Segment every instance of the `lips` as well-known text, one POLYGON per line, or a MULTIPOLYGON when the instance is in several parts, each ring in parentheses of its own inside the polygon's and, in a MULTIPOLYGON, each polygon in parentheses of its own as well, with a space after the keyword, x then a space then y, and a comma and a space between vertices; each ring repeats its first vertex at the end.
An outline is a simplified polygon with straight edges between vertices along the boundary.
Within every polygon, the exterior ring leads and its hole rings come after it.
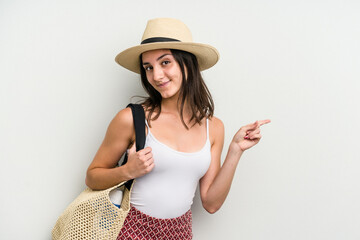
POLYGON ((159 84, 157 84, 157 87, 163 87, 167 86, 170 81, 169 79, 169 81, 159 84))

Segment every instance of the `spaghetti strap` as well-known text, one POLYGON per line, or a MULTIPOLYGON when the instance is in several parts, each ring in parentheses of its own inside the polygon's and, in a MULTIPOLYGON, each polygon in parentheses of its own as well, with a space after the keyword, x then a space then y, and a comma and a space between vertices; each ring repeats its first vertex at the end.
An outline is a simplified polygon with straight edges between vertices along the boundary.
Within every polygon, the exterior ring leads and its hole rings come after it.
POLYGON ((207 139, 209 139, 209 126, 208 117, 206 120, 207 134, 207 139))
POLYGON ((145 120, 145 124, 147 129, 146 134, 146 136, 148 136, 150 132, 151 135, 150 128, 146 119, 145 120))

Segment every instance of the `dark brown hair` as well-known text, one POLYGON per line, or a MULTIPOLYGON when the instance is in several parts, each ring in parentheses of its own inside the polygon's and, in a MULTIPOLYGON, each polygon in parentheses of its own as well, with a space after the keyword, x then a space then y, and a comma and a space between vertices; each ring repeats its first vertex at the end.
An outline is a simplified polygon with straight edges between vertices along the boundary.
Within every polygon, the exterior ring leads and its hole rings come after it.
MULTIPOLYGON (((201 124, 201 120, 204 118, 212 118, 214 111, 214 104, 210 93, 201 75, 198 63, 196 56, 188 52, 178 50, 170 49, 175 60, 176 60, 180 67, 182 75, 182 83, 179 96, 180 110, 180 114, 181 120, 185 127, 189 129, 183 118, 183 113, 185 102, 186 101, 190 108, 192 113, 189 123, 195 119, 195 123, 201 124), (187 72, 185 73, 185 68, 187 72)), ((150 125, 150 120, 154 120, 158 118, 161 112, 161 105, 162 97, 158 91, 153 88, 147 79, 145 70, 142 63, 142 57, 140 54, 140 67, 142 84, 145 90, 149 95, 142 104, 144 105, 149 112, 147 120, 150 125), (156 111, 156 114, 152 119, 151 116, 156 111)))

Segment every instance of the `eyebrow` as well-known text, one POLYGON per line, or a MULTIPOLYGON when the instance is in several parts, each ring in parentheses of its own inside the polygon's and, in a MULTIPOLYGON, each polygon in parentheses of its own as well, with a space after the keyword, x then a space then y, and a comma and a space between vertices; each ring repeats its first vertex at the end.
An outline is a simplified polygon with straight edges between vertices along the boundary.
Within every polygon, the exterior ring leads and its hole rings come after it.
MULTIPOLYGON (((155 60, 158 61, 164 57, 168 55, 173 55, 169 53, 166 53, 162 55, 155 60)), ((149 62, 144 62, 143 65, 151 64, 149 62)))

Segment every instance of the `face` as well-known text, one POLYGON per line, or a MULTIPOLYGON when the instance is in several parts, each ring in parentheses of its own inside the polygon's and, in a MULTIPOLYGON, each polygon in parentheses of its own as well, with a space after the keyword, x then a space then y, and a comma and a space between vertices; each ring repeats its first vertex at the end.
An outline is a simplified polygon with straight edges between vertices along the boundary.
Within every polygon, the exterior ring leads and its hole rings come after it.
POLYGON ((142 55, 143 66, 145 70, 147 79, 150 84, 161 94, 162 98, 167 98, 178 97, 178 96, 182 81, 182 75, 181 70, 179 64, 175 60, 170 50, 166 49, 161 49, 157 50, 153 50, 145 52, 142 55))

